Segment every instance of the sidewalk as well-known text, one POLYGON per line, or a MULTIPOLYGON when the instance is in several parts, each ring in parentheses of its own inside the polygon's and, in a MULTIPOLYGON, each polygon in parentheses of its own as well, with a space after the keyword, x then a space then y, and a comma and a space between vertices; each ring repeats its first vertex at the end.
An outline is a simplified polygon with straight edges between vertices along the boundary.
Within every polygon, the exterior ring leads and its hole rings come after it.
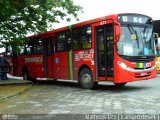
POLYGON ((19 79, 15 79, 10 77, 9 78, 8 80, 0 80, 0 101, 11 97, 17 96, 23 93, 27 90, 31 88, 33 84, 31 81, 27 81, 19 79))
POLYGON ((0 80, 0 86, 4 85, 8 85, 21 84, 32 84, 32 82, 31 81, 21 80, 13 79, 9 79, 7 80, 0 80))

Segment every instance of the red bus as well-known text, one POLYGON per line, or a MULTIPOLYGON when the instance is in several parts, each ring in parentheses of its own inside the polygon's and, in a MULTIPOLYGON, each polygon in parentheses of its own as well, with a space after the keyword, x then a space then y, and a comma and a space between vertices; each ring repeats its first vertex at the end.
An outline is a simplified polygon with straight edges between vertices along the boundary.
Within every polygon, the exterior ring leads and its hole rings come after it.
POLYGON ((108 81, 112 82, 116 85, 122 86, 129 82, 144 80, 150 79, 156 77, 156 67, 155 63, 156 61, 155 42, 154 42, 152 18, 145 15, 137 14, 116 14, 95 19, 54 30, 43 33, 29 37, 27 42, 20 47, 20 51, 17 53, 13 52, 10 45, 6 49, 6 54, 12 68, 11 74, 15 76, 22 76, 24 80, 34 80, 37 78, 58 79, 73 80, 77 80, 81 87, 87 89, 91 89, 95 87, 99 81, 108 81))

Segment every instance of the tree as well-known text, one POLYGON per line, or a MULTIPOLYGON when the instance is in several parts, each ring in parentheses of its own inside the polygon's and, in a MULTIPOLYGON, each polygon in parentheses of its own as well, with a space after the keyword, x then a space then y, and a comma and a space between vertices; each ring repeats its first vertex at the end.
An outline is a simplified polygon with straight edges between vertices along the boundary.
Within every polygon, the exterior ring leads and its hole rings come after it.
POLYGON ((1 47, 6 45, 7 44, 11 44, 15 46, 19 45, 23 42, 22 38, 25 38, 26 34, 31 33, 37 34, 43 32, 47 31, 47 28, 51 27, 52 24, 55 23, 59 22, 59 18, 64 19, 68 21, 70 21, 72 16, 78 20, 78 15, 79 11, 82 11, 82 9, 79 5, 75 5, 73 1, 71 0, 1 0, 0 3, 1 8, 0 13, 0 37, 1 47))

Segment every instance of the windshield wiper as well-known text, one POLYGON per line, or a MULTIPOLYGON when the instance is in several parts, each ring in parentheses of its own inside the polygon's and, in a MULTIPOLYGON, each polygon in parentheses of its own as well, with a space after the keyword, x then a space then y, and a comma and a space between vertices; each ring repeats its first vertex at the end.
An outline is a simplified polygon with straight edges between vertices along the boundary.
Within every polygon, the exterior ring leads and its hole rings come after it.
POLYGON ((132 26, 128 24, 127 26, 131 34, 134 34, 135 32, 133 28, 134 27, 130 27, 132 26))
POLYGON ((134 27, 128 24, 128 26, 127 26, 132 36, 133 34, 136 35, 137 43, 139 49, 139 38, 137 34, 137 30, 136 32, 133 28, 134 27))

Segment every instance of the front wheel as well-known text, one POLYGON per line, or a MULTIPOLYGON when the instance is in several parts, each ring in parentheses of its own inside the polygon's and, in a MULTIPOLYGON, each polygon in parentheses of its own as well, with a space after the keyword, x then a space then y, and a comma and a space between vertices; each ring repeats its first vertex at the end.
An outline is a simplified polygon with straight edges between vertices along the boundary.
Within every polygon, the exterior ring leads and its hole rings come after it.
POLYGON ((123 82, 125 83, 115 83, 114 82, 115 86, 121 87, 123 86, 128 82, 123 82))
POLYGON ((87 89, 91 89, 95 88, 96 84, 97 83, 93 81, 92 73, 90 69, 86 68, 82 70, 79 75, 79 83, 82 88, 87 89))

